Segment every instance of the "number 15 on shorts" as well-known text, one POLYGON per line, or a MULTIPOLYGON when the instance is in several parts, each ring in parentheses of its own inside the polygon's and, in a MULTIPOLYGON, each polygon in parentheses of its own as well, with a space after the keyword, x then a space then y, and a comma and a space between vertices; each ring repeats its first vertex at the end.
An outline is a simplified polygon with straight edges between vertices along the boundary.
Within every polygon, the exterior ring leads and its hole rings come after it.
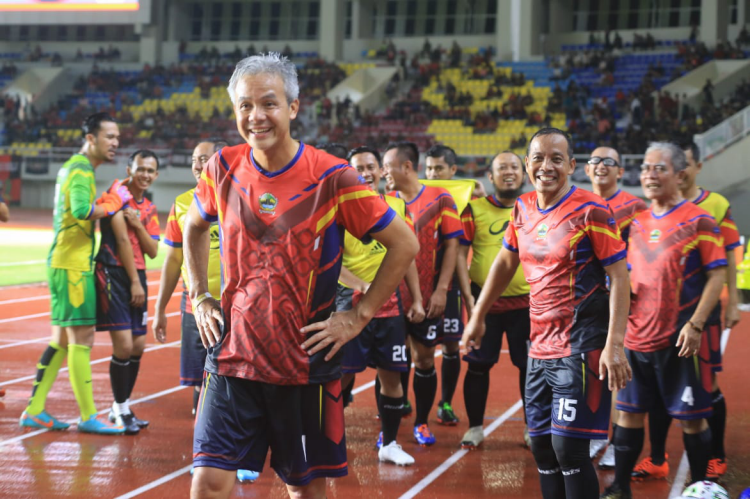
POLYGON ((576 407, 578 401, 576 399, 572 399, 560 398, 558 407, 557 416, 557 421, 564 421, 571 422, 575 421, 577 412, 576 407))

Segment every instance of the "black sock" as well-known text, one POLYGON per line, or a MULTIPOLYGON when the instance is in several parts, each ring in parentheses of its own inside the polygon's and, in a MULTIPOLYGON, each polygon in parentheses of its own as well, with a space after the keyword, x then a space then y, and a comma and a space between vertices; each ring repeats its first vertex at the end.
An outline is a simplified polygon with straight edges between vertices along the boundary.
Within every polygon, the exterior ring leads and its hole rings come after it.
POLYGON ((397 435, 403 410, 403 399, 390 397, 380 394, 379 399, 379 404, 378 408, 381 418, 381 429, 383 433, 383 445, 387 445, 396 440, 397 435))
POLYGON ((599 495, 599 487, 598 478, 592 462, 589 456, 590 440, 563 436, 552 435, 552 444, 558 461, 562 470, 567 498, 598 499, 599 495))
POLYGON ((110 366, 110 378, 113 395, 116 403, 124 403, 128 398, 130 387, 130 359, 120 359, 113 355, 112 356, 110 366))
POLYGON ((531 437, 531 450, 538 469, 542 495, 544 499, 566 499, 565 488, 565 484, 561 468, 557 460, 552 444, 551 434, 535 437, 531 437))
POLYGON ((645 432, 644 428, 627 428, 618 426, 615 436, 615 478, 613 484, 616 484, 621 490, 626 492, 630 491, 630 486, 631 474, 637 462, 643 447, 645 432))
MULTIPOLYGON (((377 376, 376 374, 374 390, 375 389, 374 395, 375 394, 376 407, 379 408, 380 406, 380 395, 381 385, 378 374, 377 376)), ((403 396, 402 399, 403 401, 403 396)))
POLYGON ((416 416, 414 424, 416 426, 427 424, 430 411, 436 395, 437 387, 437 375, 434 366, 428 369, 423 369, 415 368, 413 387, 415 396, 416 416))
POLYGON ((464 392, 464 400, 470 427, 483 426, 490 381, 490 376, 489 369, 481 365, 469 364, 466 371, 463 388, 464 392))
POLYGON ((194 389, 200 387, 194 387, 193 392, 193 413, 195 414, 197 411, 198 404, 200 399, 200 395, 201 393, 200 389, 194 389))
POLYGON ((658 403, 649 413, 649 438, 651 449, 650 457, 653 463, 659 465, 663 464, 665 460, 665 450, 668 433, 672 421, 672 417, 667 412, 662 403, 658 403))
POLYGON ((707 429, 697 434, 691 434, 683 433, 683 440, 689 463, 691 472, 691 482, 701 481, 706 479, 706 473, 708 462, 710 457, 712 436, 711 435, 711 428, 707 429))
POLYGON ((403 398, 404 404, 409 404, 408 395, 409 379, 411 371, 411 367, 412 359, 410 350, 407 345, 406 354, 406 358, 407 370, 401 373, 401 382, 403 393, 403 398))
POLYGON ((461 362, 459 356, 459 352, 453 353, 443 353, 443 359, 441 367, 441 375, 442 381, 441 390, 442 402, 446 402, 452 405, 452 400, 460 376, 461 362))
POLYGON ((352 377, 351 381, 347 385, 342 388, 342 395, 343 405, 345 409, 349 404, 351 399, 351 395, 355 381, 355 377, 352 377))
POLYGON ((724 397, 720 389, 718 389, 712 393, 712 400, 713 414, 707 419, 712 435, 712 458, 725 459, 724 439, 726 423, 726 405, 724 397))
POLYGON ((129 386, 127 394, 126 400, 130 398, 131 395, 138 376, 140 365, 141 356, 131 356, 129 360, 130 363, 128 368, 129 372, 129 386))

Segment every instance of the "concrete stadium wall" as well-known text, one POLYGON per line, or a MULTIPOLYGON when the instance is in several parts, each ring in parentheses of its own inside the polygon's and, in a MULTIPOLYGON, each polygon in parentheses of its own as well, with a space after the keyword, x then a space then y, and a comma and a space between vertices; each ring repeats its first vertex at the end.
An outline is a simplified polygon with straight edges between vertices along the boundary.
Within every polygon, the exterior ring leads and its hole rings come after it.
POLYGON ((385 95, 384 90, 393 76, 398 70, 394 67, 386 67, 382 68, 365 68, 357 71, 336 86, 327 93, 328 98, 334 101, 339 97, 343 102, 347 96, 351 99, 353 103, 359 105, 361 111, 367 110, 374 111, 377 107, 388 103, 388 99, 385 95))
MULTIPOLYGON (((500 54, 506 50, 501 51, 496 47, 497 41, 497 37, 493 34, 488 35, 472 36, 439 36, 417 37, 396 37, 390 38, 398 51, 404 50, 410 58, 416 52, 421 51, 426 37, 429 40, 433 49, 440 45, 445 50, 449 50, 454 40, 457 41, 462 48, 473 47, 486 47, 492 45, 500 54)), ((362 61, 362 52, 380 48, 382 45, 382 40, 376 39, 354 39, 350 40, 344 40, 344 49, 343 56, 346 61, 362 61)))
POLYGON ((750 136, 747 136, 712 158, 704 162, 702 170, 697 180, 699 184, 707 189, 719 192, 740 202, 745 209, 733 205, 733 215, 742 235, 750 235, 750 172, 747 161, 750 156, 750 136))
POLYGON ((750 77, 750 60, 721 60, 719 61, 711 61, 688 73, 682 77, 667 84, 660 90, 667 91, 673 95, 687 95, 687 103, 694 108, 699 108, 703 101, 702 90, 707 80, 711 80, 714 87, 713 94, 715 102, 720 102, 725 98, 733 94, 738 84, 750 77))

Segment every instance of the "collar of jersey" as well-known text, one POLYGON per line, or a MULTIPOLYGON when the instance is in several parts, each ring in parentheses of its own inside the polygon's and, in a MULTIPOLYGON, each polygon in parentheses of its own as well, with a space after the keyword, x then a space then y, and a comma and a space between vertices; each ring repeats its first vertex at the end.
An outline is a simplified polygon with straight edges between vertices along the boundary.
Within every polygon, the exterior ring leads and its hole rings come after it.
POLYGON ((549 213, 554 210, 567 200, 577 188, 575 185, 570 188, 569 192, 564 195, 556 204, 549 208, 544 210, 539 207, 538 200, 537 196, 536 202, 537 208, 540 214, 545 215, 549 213))
MULTIPOLYGON (((421 196, 424 191, 426 186, 423 184, 418 194, 417 194, 413 200, 408 202, 404 199, 404 201, 406 205, 410 205, 415 202, 416 202, 419 197, 421 196)), ((400 194, 397 196, 400 197, 400 194)))
POLYGON ((504 208, 509 209, 514 207, 512 206, 507 206, 500 202, 500 200, 496 197, 496 193, 491 195, 487 196, 488 201, 493 205, 500 208, 504 208))
POLYGON ((651 209, 651 213, 654 218, 658 219, 662 219, 676 210, 687 202, 687 200, 683 200, 672 208, 663 214, 661 215, 656 215, 651 209))
POLYGON ((699 187, 700 192, 698 196, 693 200, 691 202, 695 204, 698 204, 705 200, 707 196, 707 191, 701 187, 699 187))
POLYGON ((606 199, 604 200, 608 202, 612 200, 620 194, 621 190, 621 189, 618 188, 616 192, 613 195, 606 199))
POLYGON ((300 140, 300 145, 297 152, 290 162, 280 170, 274 172, 270 172, 261 167, 255 161, 252 152, 253 151, 252 146, 248 154, 251 162, 253 166, 257 169, 259 173, 269 178, 272 178, 280 175, 284 173, 293 167, 302 155, 304 149, 304 145, 300 140))

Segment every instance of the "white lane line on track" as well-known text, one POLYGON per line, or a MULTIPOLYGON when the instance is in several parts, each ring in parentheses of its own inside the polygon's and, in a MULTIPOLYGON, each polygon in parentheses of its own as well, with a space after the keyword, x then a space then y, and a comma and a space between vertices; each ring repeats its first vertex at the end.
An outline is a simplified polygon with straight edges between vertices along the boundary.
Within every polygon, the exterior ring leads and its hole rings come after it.
MULTIPOLYGON (((36 374, 27 376, 1 382, 0 383, 0 387, 32 380, 36 378, 36 374)), ((147 347, 144 351, 144 353, 154 351, 179 345, 182 341, 175 341, 168 343, 147 347)), ((97 359, 90 362, 91 365, 99 364, 105 362, 111 361, 111 356, 103 358, 97 359)), ((64 367, 59 370, 59 372, 67 372, 69 367, 64 367)), ((175 312, 170 314, 166 314, 167 317, 177 315, 181 312, 175 312)))
POLYGON ((10 262, 6 262, 0 263, 0 268, 7 267, 11 267, 29 265, 35 265, 39 264, 46 263, 46 260, 32 260, 32 261, 10 262))
MULTIPOLYGON (((159 398, 190 387, 187 386, 178 386, 155 393, 129 402, 130 405, 136 405, 143 402, 159 398)), ((45 429, 40 429, 23 434, 0 442, 0 449, 4 446, 19 442, 33 437, 49 431, 45 429)), ((109 407, 96 413, 98 415, 108 413, 110 409, 109 407)), ((78 420, 73 418, 72 420, 65 421, 70 424, 76 424, 78 420)))
MULTIPOLYGON (((434 470, 400 497, 399 499, 411 499, 421 492, 462 458, 470 451, 465 449, 461 449, 453 454, 434 470)), ((507 410, 503 414, 484 429, 484 436, 487 437, 514 415, 518 410, 522 408, 522 401, 519 399, 516 403, 507 410)))
MULTIPOLYGON (((0 301, 0 305, 4 305, 18 303, 24 303, 29 301, 46 300, 50 299, 50 294, 40 295, 23 298, 3 300, 0 301)), ((152 285, 158 285, 160 281, 147 281, 147 285, 151 286, 152 285)), ((44 283, 44 284, 46 288, 46 283, 44 283)))
MULTIPOLYGON (((675 498, 681 496, 687 476, 689 469, 689 464, 686 452, 683 452, 682 457, 671 488, 668 498, 675 498)), ((721 351, 723 356, 732 330, 726 327, 723 332, 721 340, 721 351)))
MULTIPOLYGON (((188 466, 183 468, 132 491, 125 495, 121 496, 115 499, 123 499, 135 497, 162 484, 180 476, 189 471, 192 466, 188 466)), ((374 386, 376 382, 373 380, 362 385, 352 390, 352 395, 358 394, 374 386)), ((441 351, 435 351, 435 357, 442 355, 441 351)))
POLYGON ((188 465, 163 477, 147 484, 126 494, 117 497, 116 499, 130 499, 159 486, 190 471, 193 465, 188 465))
MULTIPOLYGON (((47 311, 49 312, 45 312, 23 316, 0 319, 0 324, 14 322, 23 320, 27 319, 31 319, 49 316, 51 312, 47 311)), ((147 301, 155 301, 158 296, 149 296, 147 301)), ((174 292, 170 297, 170 298, 175 296, 182 295, 182 292, 174 292)))

